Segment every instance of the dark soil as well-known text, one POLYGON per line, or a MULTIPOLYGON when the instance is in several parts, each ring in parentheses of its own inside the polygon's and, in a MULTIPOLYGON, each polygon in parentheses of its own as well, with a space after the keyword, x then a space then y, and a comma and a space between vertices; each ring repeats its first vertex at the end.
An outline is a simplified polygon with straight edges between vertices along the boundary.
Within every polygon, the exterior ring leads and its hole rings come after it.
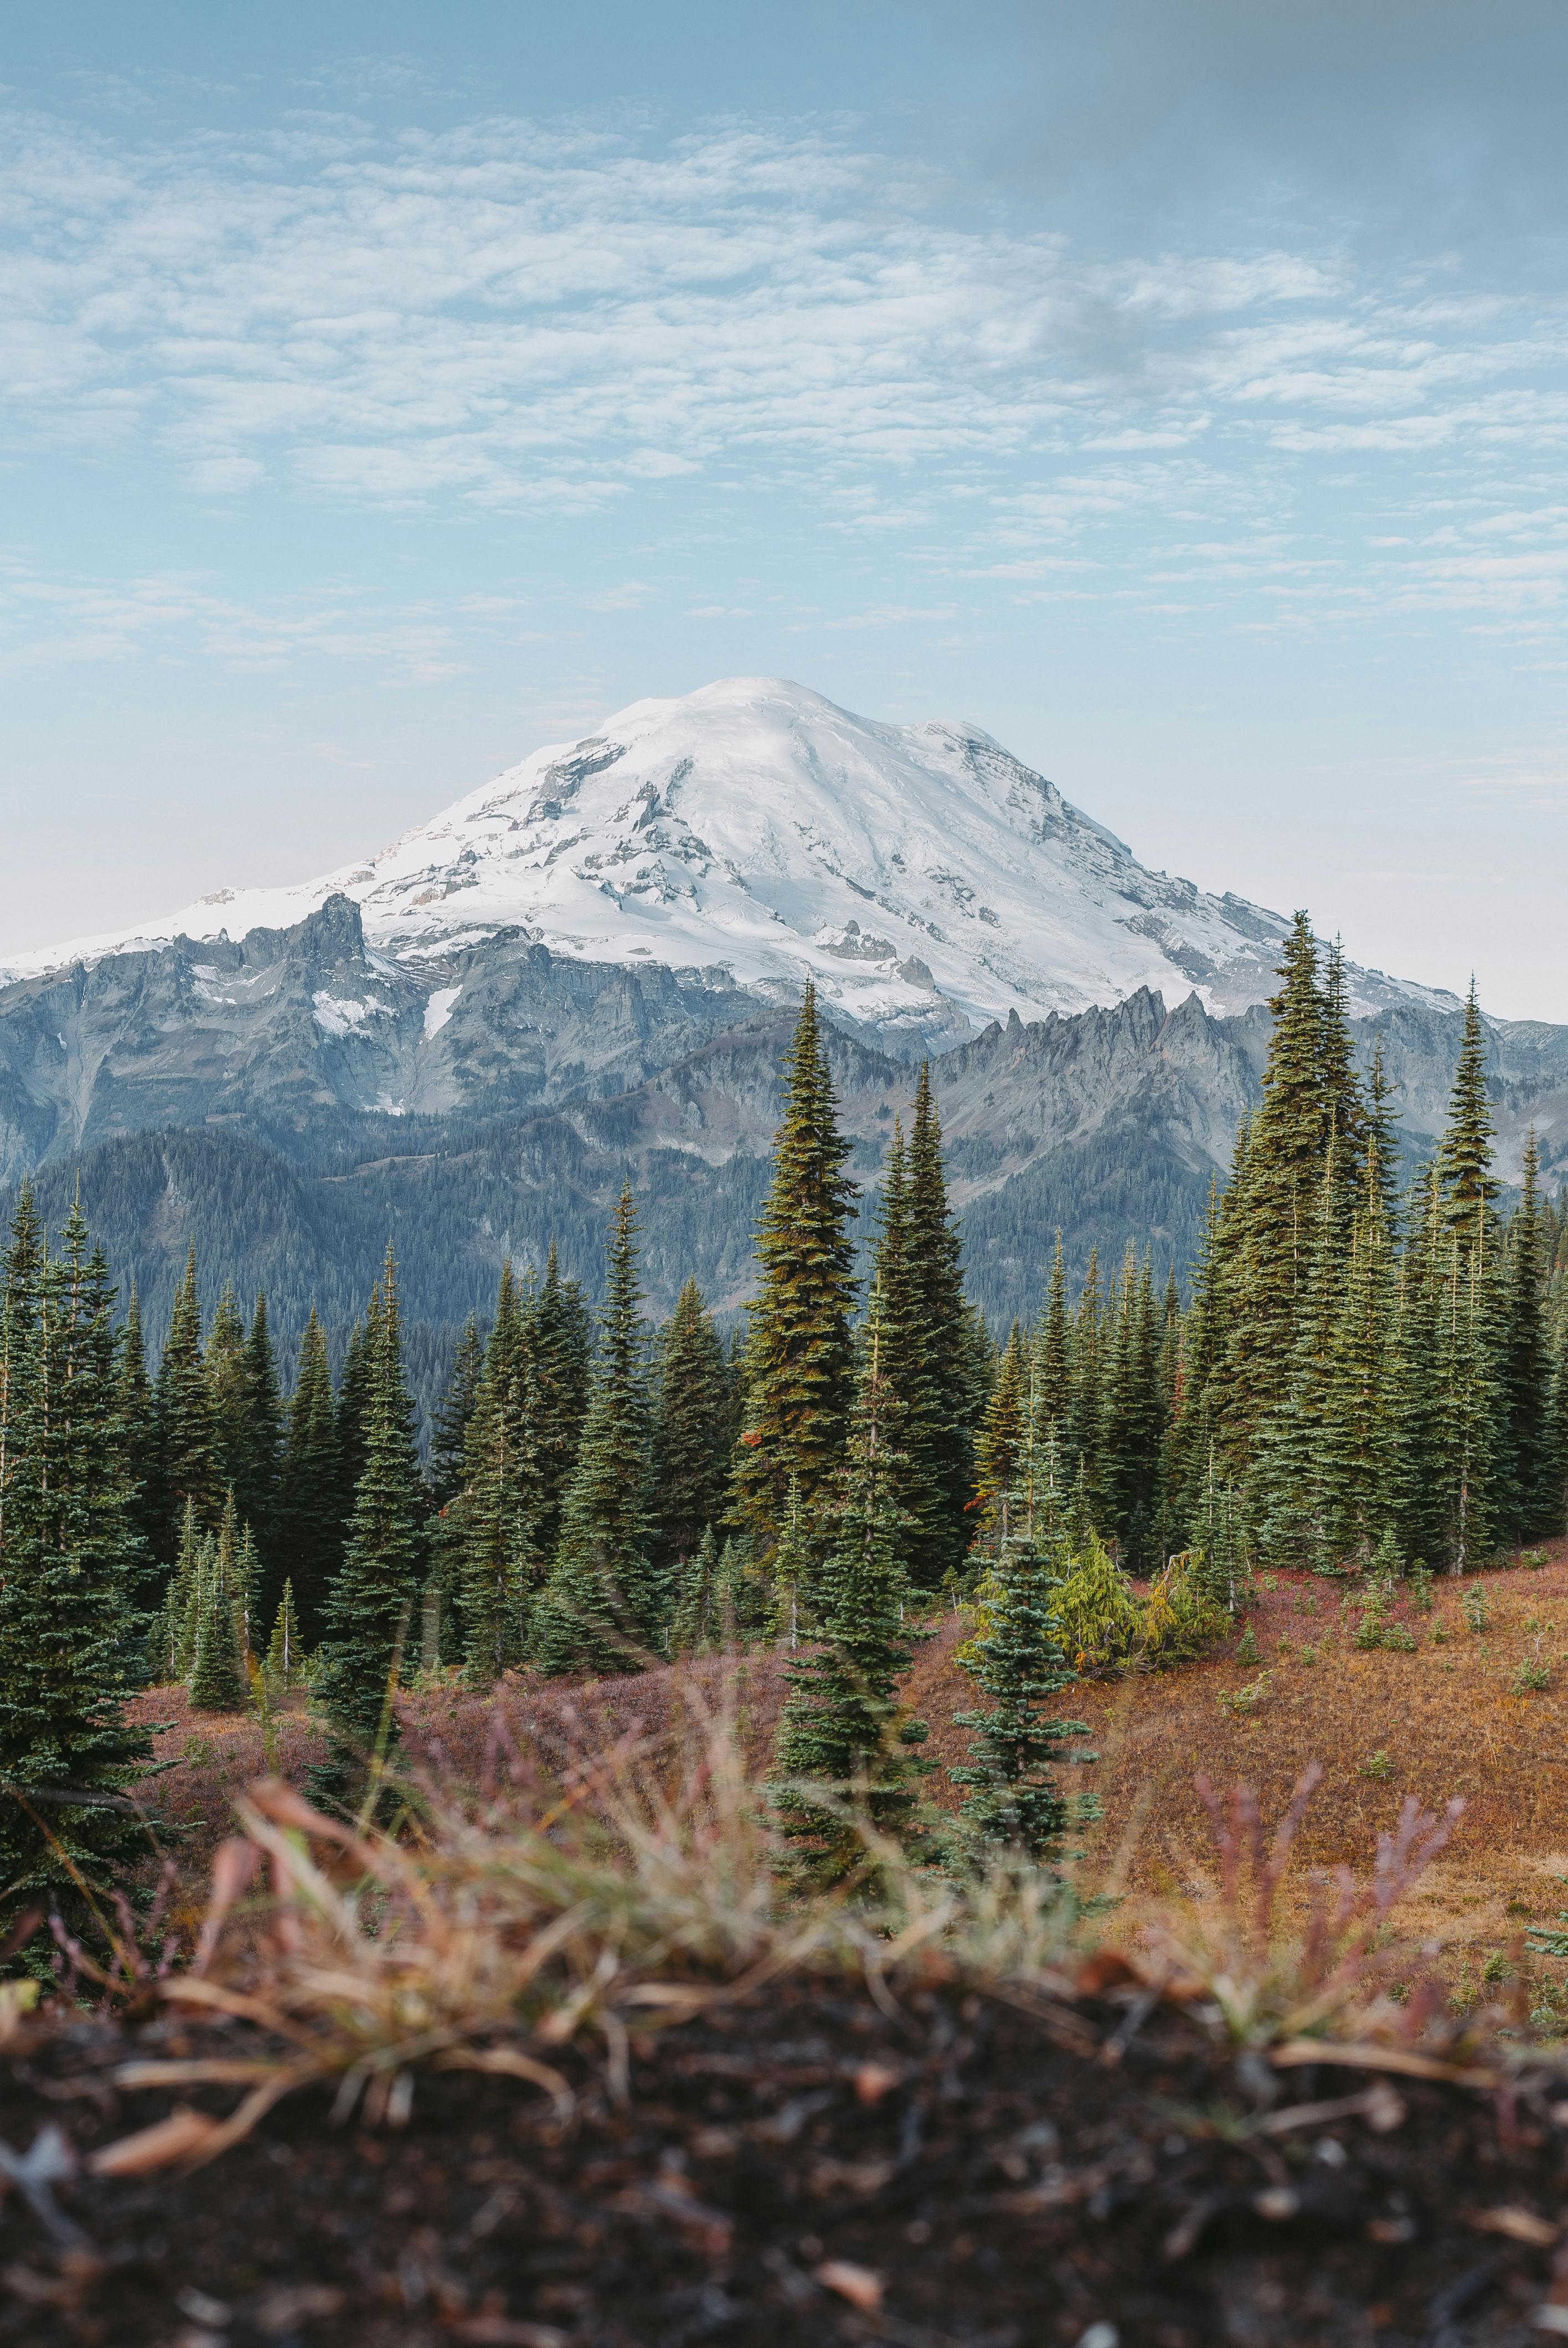
MULTIPOLYGON (((1549 2078, 1510 2097, 1325 2065, 1280 2075, 1218 2060, 1198 2025, 1180 2011, 1085 2006, 1055 2024, 945 1988, 908 1993, 886 2014, 860 1986, 798 1980, 667 2033, 632 2058, 629 2100, 617 2106, 600 2065, 577 2062, 578 2116, 565 2127, 534 2090, 489 2079, 421 2075, 410 2121, 398 2131, 333 2127, 324 2098, 302 2096, 276 2111, 252 2139, 200 2171, 108 2181, 79 2172, 33 2200, 13 2184, 0 2207, 0 2342, 134 2348, 414 2348, 461 2342, 521 2348, 758 2348, 885 2340, 909 2348, 1048 2348, 1086 2341, 1093 2348, 1359 2348, 1539 2343, 1531 2315, 1553 2288, 1553 2242, 1568 2188, 1568 2141, 1549 2078), (1288 2107, 1349 2097, 1361 2108, 1278 2127, 1288 2107)), ((164 2116, 175 2096, 118 2090, 109 2075, 123 2059, 190 2049, 190 2035, 164 2023, 134 2034, 90 2024, 39 2039, 0 2083, 0 2135, 16 2154, 55 2123, 78 2155, 164 2116)), ((201 2051, 254 2052, 254 2040, 220 2030, 201 2051)))

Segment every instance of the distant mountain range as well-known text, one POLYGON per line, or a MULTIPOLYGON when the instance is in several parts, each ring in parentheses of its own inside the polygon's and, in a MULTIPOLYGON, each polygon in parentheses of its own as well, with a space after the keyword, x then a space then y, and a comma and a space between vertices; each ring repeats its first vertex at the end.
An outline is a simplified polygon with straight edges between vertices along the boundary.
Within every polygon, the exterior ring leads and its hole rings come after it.
MULTIPOLYGON (((978 728, 877 726, 782 682, 732 679, 676 701, 638 702, 585 741, 544 749, 366 863, 294 889, 218 893, 163 922, 0 963, 0 1183, 37 1167, 56 1203, 80 1169, 87 1211, 158 1319, 190 1235, 213 1273, 263 1285, 286 1332, 316 1297, 334 1323, 353 1318, 389 1231, 404 1255, 408 1307, 437 1355, 453 1323, 488 1303, 503 1252, 538 1260, 550 1235, 591 1283, 609 1200, 628 1169, 644 1198, 647 1277, 661 1306, 690 1269, 724 1308, 743 1301, 791 1008, 810 972, 835 1024, 834 1064, 861 1180, 871 1183, 919 1054, 933 1055, 976 1293, 999 1314, 1031 1306, 1058 1225, 1075 1262, 1132 1239, 1184 1270, 1212 1171, 1226 1163, 1237 1118, 1257 1091, 1282 916, 1156 872, 978 728)), ((1352 969, 1357 1034, 1380 1033, 1410 1148, 1419 1151, 1441 1125, 1461 1013, 1444 992, 1352 969)), ((1549 1174, 1568 1173, 1568 1027, 1489 1021, 1503 1171, 1534 1120, 1549 1174)))

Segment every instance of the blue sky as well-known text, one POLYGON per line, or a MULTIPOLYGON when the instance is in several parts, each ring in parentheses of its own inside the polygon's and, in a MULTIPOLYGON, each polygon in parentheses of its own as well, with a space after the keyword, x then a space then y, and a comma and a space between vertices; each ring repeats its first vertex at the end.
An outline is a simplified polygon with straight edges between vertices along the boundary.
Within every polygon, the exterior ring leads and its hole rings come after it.
POLYGON ((1314 915, 1364 962, 1460 986, 1473 966, 1495 1011, 1568 1019, 1561 892, 1568 856, 1568 290, 1561 108, 1568 13, 1550 2, 1104 0, 1104 5, 595 5, 72 6, 46 11, 0 7, 0 951, 149 914, 211 887, 298 878, 374 847, 545 739, 582 730, 623 702, 740 672, 794 675, 866 715, 975 716, 1157 865, 1314 915))

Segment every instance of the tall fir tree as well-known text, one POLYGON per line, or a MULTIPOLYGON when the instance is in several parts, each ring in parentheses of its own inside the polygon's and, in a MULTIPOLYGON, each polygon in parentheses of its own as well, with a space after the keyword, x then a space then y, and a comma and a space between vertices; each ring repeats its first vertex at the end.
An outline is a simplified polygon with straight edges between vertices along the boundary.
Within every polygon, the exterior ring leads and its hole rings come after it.
POLYGON ((527 1480, 527 1380, 522 1310, 510 1262, 503 1266, 497 1309, 466 1435, 465 1485, 455 1511, 466 1675, 472 1685, 486 1686, 521 1656, 534 1593, 527 1480))
POLYGON ((1060 1859, 1071 1809, 1057 1774, 1070 1759, 1070 1740, 1089 1735, 1086 1724, 1051 1715, 1050 1701, 1076 1681, 1053 1611, 1053 1590, 1065 1572, 1066 1543, 1059 1500, 1061 1468, 1057 1419, 1044 1421, 1043 1459, 1031 1476, 1031 1491, 1017 1491, 1009 1515, 1015 1529, 1001 1542, 989 1580, 983 1627, 972 1643, 973 1660, 967 1667, 989 1704, 955 1713, 954 1725, 973 1730, 970 1761, 948 1771, 953 1782, 969 1789, 963 1816, 979 1841, 1040 1866, 1060 1859))
POLYGON ((459 1340, 446 1388, 433 1416, 428 1477, 432 1498, 437 1510, 446 1507, 461 1489, 466 1479, 466 1438, 487 1356, 475 1315, 470 1313, 459 1340))
POLYGON ((948 1199, 940 1117, 927 1060, 919 1070, 910 1128, 908 1160, 908 1250, 917 1303, 924 1374, 929 1395, 930 1424, 917 1432, 924 1457, 922 1480, 927 1479, 934 1500, 927 1525, 917 1528, 910 1570, 922 1587, 933 1589, 961 1564, 970 1539, 975 1436, 989 1382, 980 1376, 972 1316, 965 1298, 960 1237, 948 1199))
POLYGON ((158 1432, 152 1381, 147 1368, 144 1334, 137 1288, 130 1284, 126 1315, 118 1341, 117 1406, 131 1522, 141 1542, 138 1568, 129 1595, 132 1604, 145 1619, 153 1616, 160 1606, 166 1570, 159 1558, 164 1532, 158 1451, 158 1432))
POLYGON ((159 1560, 172 1564, 188 1499, 193 1503, 200 1523, 215 1527, 221 1504, 216 1427, 203 1349, 195 1244, 191 1245, 174 1301, 169 1334, 160 1360, 155 1390, 159 1509, 159 1560))
POLYGON ((343 1558, 342 1479, 335 1411, 324 1332, 313 1304, 302 1336, 295 1385, 289 1406, 281 1470, 274 1551, 261 1601, 265 1609, 275 1605, 283 1578, 292 1581, 303 1639, 313 1647, 325 1631, 327 1601, 343 1558))
POLYGON ((1072 1367, 1071 1326, 1068 1313, 1062 1235, 1060 1228, 1056 1232, 1047 1298, 1034 1334, 1034 1352, 1039 1401, 1042 1422, 1055 1426, 1065 1475, 1070 1472, 1071 1418, 1072 1401, 1072 1367))
POLYGON ((323 1644, 316 1692, 328 1723, 328 1754, 311 1777, 315 1798, 348 1808, 357 1805, 365 1788, 367 1766, 388 1755, 395 1740, 395 1698, 407 1650, 423 1570, 425 1506, 409 1396, 403 1370, 401 1315, 395 1256, 389 1246, 373 1313, 365 1326, 365 1402, 362 1424, 364 1460, 340 1571, 326 1603, 328 1636, 323 1644))
MULTIPOLYGON (((1298 911, 1285 943, 1279 991, 1268 1001, 1274 1022, 1259 1107, 1248 1126, 1245 1169, 1234 1178, 1227 1357, 1218 1381, 1225 1398, 1220 1431, 1233 1474, 1248 1467, 1268 1416, 1288 1390, 1296 1365, 1297 1303, 1319 1253, 1324 1173, 1337 1117, 1346 1117, 1339 1034, 1319 981, 1318 952, 1307 914, 1298 911)), ((1348 1155, 1337 1169, 1336 1200, 1355 1172, 1348 1155)))
POLYGON ((190 1701, 194 1711, 242 1712, 247 1704, 247 1685, 242 1656, 241 1623, 243 1609, 239 1570, 240 1534, 231 1490, 217 1539, 210 1543, 198 1585, 195 1634, 190 1680, 190 1701))
POLYGON ((92 1890, 147 1851, 147 1837, 125 1791, 151 1766, 151 1737, 129 1723, 125 1706, 136 1683, 131 1593, 139 1552, 120 1428, 112 1292, 100 1257, 91 1252, 79 1207, 69 1216, 56 1258, 48 1257, 30 1185, 23 1184, 0 1270, 0 1925, 41 1899, 85 1930, 92 1890))
POLYGON ((878 1227, 872 1272, 880 1299, 880 1323, 888 1390, 897 1408, 904 1468, 897 1500, 906 1520, 904 1556, 912 1583, 925 1588, 936 1587, 953 1560, 941 1478, 945 1422, 952 1405, 949 1388, 955 1365, 938 1366, 927 1326, 927 1296, 913 1230, 908 1158, 900 1118, 895 1119, 877 1210, 878 1227))
POLYGON ((528 1423, 527 1452, 529 1478, 528 1507, 535 1550, 542 1560, 553 1560, 559 1545, 566 1497, 577 1466, 587 1413, 593 1345, 591 1316, 578 1283, 561 1278, 554 1242, 548 1248, 544 1278, 527 1318, 528 1423))
POLYGON ((1516 1540, 1533 1540, 1563 1530, 1562 1493, 1553 1471, 1551 1424, 1551 1371, 1544 1309, 1546 1272, 1537 1143, 1532 1128, 1524 1150, 1521 1202, 1510 1223, 1504 1272, 1502 1395, 1512 1502, 1508 1529, 1516 1540))
POLYGON ((916 1829, 916 1778, 929 1767, 915 1753, 927 1730, 898 1705, 896 1684, 909 1659, 901 1627, 908 1587, 901 1559, 902 1513, 896 1499, 901 1463, 897 1443, 897 1406, 885 1375, 879 1295, 873 1292, 847 1456, 836 1496, 833 1542, 821 1571, 821 1646, 794 1663, 777 1743, 773 1793, 776 1814, 802 1879, 819 1885, 837 1884, 876 1871, 860 1821, 882 1837, 908 1838, 916 1829))
POLYGON ((533 1641, 537 1659, 547 1673, 608 1673, 638 1668, 650 1653, 662 1649, 669 1606, 651 1563, 651 1431, 637 1262, 635 1210, 629 1183, 623 1189, 612 1220, 600 1346, 576 1469, 566 1498, 560 1544, 536 1612, 533 1641))
POLYGON ((1102 1442, 1103 1426, 1105 1325, 1097 1247, 1091 1245, 1084 1284, 1074 1314, 1072 1338, 1072 1389, 1071 1409, 1071 1450, 1077 1476, 1094 1522, 1103 1514, 1102 1442))
POLYGON ((266 1297, 258 1291, 245 1346, 244 1362, 244 1437, 233 1480, 239 1511, 256 1540, 263 1583, 272 1577, 283 1427, 283 1414, 266 1297))
POLYGON ((694 1279, 688 1279, 657 1339, 652 1445, 655 1564, 672 1584, 721 1513, 732 1446, 730 1384, 722 1340, 694 1279))
POLYGON ((733 1499, 738 1521, 766 1545, 775 1541, 793 1481, 808 1514, 825 1495, 843 1457, 853 1374, 850 1319, 856 1290, 851 1228, 856 1189, 843 1170, 851 1146, 840 1132, 813 986, 808 983, 785 1066, 785 1117, 775 1138, 772 1184, 756 1241, 761 1291, 752 1308, 747 1363, 747 1423, 736 1450, 733 1499))
POLYGON ((1015 1320, 1000 1359, 981 1428, 978 1451, 976 1507, 980 1538, 989 1545, 1009 1536, 1010 1499, 1016 1486, 1031 1413, 1032 1367, 1019 1323, 1015 1320))

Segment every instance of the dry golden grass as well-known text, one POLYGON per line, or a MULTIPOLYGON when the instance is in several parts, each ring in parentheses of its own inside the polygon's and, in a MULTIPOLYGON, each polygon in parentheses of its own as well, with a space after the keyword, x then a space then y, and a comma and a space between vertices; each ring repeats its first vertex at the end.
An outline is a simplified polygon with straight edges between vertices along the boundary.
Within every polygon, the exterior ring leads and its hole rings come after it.
MULTIPOLYGON (((1232 1652, 1173 1671, 1080 1684, 1062 1704, 1088 1724, 1099 1762, 1074 1775, 1101 1798, 1104 1817, 1086 1836, 1086 1878, 1125 1887, 1124 1923, 1132 1928, 1157 1899, 1194 1885, 1212 1865, 1212 1833, 1194 1778, 1252 1787, 1266 1818, 1280 1816, 1307 1764, 1320 1763, 1324 1776, 1297 1835, 1294 1876, 1346 1863, 1363 1869, 1378 1834, 1392 1828, 1407 1793, 1435 1813, 1458 1795, 1467 1807, 1452 1842, 1415 1894, 1413 1912, 1460 1984, 1476 1984, 1489 1960, 1512 1957, 1530 1923, 1554 1924, 1568 1895, 1568 1541, 1546 1545, 1547 1564, 1434 1584, 1432 1612, 1422 1616, 1403 1595, 1395 1611, 1418 1642, 1413 1653, 1355 1649, 1360 1594, 1307 1574, 1270 1576, 1251 1622, 1261 1660, 1243 1664, 1232 1652), (1227 1712, 1219 1699, 1266 1677, 1255 1711, 1227 1712), (1521 1664, 1540 1661, 1552 1671, 1545 1689, 1513 1693, 1521 1664), (1468 1624, 1463 1599, 1479 1588, 1491 1618, 1481 1634, 1468 1624)), ((526 1741, 555 1758, 606 1747, 630 1735, 655 1746, 669 1741, 695 1687, 716 1684, 728 1666, 712 1663, 577 1685, 511 1674, 492 1696, 474 1696, 454 1684, 412 1694, 401 1706, 408 1752, 424 1771, 476 1786, 507 1746, 526 1741)), ((233 1800, 251 1779, 270 1769, 298 1786, 316 1751, 317 1735, 297 1705, 279 1717, 271 1762, 256 1718, 190 1715, 181 1690, 158 1689, 139 1702, 144 1718, 171 1724, 158 1738, 159 1758, 175 1765, 146 1788, 149 1805, 182 1829, 176 1851, 189 1882, 170 1920, 191 1940, 212 1851, 231 1823, 233 1800)), ((951 1721, 975 1693, 951 1655, 964 1627, 949 1621, 919 1650, 907 1686, 909 1704, 928 1722, 932 1798, 958 1806, 944 1768, 966 1756, 969 1739, 951 1721)), ((765 1765, 784 1691, 787 1657, 763 1653, 739 1664, 737 1727, 753 1769, 765 1765)))
MULTIPOLYGON (((1568 1541, 1546 1544, 1547 1564, 1434 1584, 1432 1612, 1419 1615, 1403 1596, 1395 1612, 1419 1642, 1413 1653, 1356 1650, 1351 1638, 1363 1612, 1358 1591, 1346 1612, 1344 1585, 1302 1573, 1270 1576, 1251 1622, 1261 1661, 1242 1664, 1233 1652, 1174 1671, 1080 1684, 1062 1705, 1088 1724, 1101 1761, 1075 1775, 1102 1798, 1105 1818, 1089 1835, 1091 1879, 1123 1859, 1133 1915, 1143 1900, 1190 1885, 1212 1862, 1212 1837, 1194 1778, 1251 1786, 1266 1818, 1281 1815, 1304 1768, 1316 1760, 1325 1773, 1296 1838, 1296 1871, 1364 1862, 1378 1834, 1392 1828, 1407 1793, 1437 1813, 1456 1795, 1467 1806, 1451 1844, 1414 1895, 1412 1911, 1461 1981, 1512 1947, 1530 1923, 1553 1923, 1568 1900, 1568 1541), (1511 1693, 1520 1665, 1538 1658, 1552 1670, 1544 1691, 1511 1693), (1219 1701, 1260 1679, 1267 1685, 1255 1712, 1226 1712, 1219 1701), (1468 1627, 1462 1600, 1479 1588, 1491 1617, 1484 1634, 1468 1627)), ((952 1623, 919 1655, 910 1679, 910 1699, 932 1730, 926 1752, 944 1764, 960 1759, 968 1740, 950 1722, 969 1684, 950 1659, 961 1630, 952 1623)))

